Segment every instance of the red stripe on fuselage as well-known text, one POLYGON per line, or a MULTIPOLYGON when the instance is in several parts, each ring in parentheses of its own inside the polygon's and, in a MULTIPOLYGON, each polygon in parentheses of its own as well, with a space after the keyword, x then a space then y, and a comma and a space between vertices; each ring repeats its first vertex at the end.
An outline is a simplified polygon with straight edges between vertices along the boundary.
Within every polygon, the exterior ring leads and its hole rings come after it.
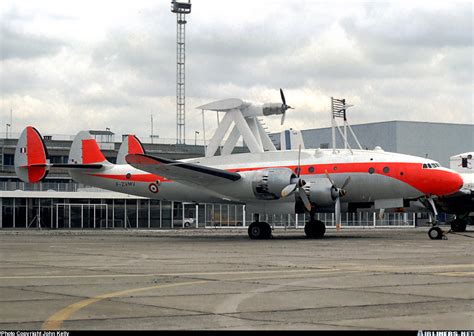
MULTIPOLYGON (((457 175, 451 172, 440 169, 423 169, 421 163, 394 162, 368 162, 363 163, 339 163, 323 164, 301 165, 301 175, 322 175, 327 171, 330 175, 339 174, 362 173, 369 174, 369 169, 373 167, 373 174, 386 176, 400 181, 409 185, 425 194, 445 195, 457 191, 462 184, 461 178, 457 175), (387 173, 383 168, 388 168, 387 173), (312 166, 313 172, 309 171, 312 166)), ((94 174, 90 175, 100 177, 122 181, 149 182, 159 181, 162 182, 168 182, 172 181, 163 177, 152 174, 133 174, 127 178, 126 175, 94 174)), ((288 168, 296 173, 297 164, 289 166, 277 166, 225 169, 231 172, 243 172, 275 168, 288 168)))
POLYGON ((91 176, 109 179, 120 181, 146 182, 154 182, 158 181, 163 182, 171 182, 171 180, 169 180, 163 177, 157 175, 151 174, 131 174, 128 178, 127 175, 121 174, 120 175, 116 174, 88 174, 91 176))

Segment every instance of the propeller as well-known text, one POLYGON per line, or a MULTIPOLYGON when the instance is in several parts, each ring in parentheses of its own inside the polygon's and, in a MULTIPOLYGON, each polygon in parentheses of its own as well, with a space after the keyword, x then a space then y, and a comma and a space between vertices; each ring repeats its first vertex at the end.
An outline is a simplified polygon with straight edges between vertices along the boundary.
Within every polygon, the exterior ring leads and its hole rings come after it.
POLYGON ((346 195, 347 193, 348 192, 344 189, 349 183, 352 177, 348 176, 341 187, 339 189, 326 170, 325 173, 332 186, 331 189, 331 195, 332 197, 335 201, 335 209, 336 225, 336 229, 338 232, 340 228, 341 216, 341 211, 340 198, 346 195))
MULTIPOLYGON (((311 211, 311 204, 306 193, 302 187, 307 183, 302 179, 300 178, 301 168, 300 162, 301 152, 301 144, 299 147, 298 158, 297 177, 291 179, 290 184, 285 187, 281 192, 281 197, 283 198, 288 196, 293 193, 297 190, 299 196, 303 202, 305 208, 309 211, 311 211)), ((282 96, 284 100, 284 97, 282 92, 282 96)))
POLYGON ((286 104, 286 100, 282 89, 280 87, 280 93, 282 101, 281 109, 282 115, 281 121, 281 125, 283 125, 285 120, 286 112, 287 109, 294 109, 294 108, 286 104))

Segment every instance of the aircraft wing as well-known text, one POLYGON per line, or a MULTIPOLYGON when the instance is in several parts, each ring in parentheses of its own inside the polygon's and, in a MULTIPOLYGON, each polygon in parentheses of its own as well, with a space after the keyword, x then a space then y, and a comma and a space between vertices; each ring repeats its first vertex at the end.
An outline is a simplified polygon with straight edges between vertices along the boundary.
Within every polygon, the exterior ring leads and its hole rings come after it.
POLYGON ((212 184, 230 182, 236 181, 240 179, 241 175, 237 173, 195 164, 177 161, 169 159, 143 154, 128 154, 125 158, 127 163, 138 169, 176 181, 189 183, 207 187, 212 184))

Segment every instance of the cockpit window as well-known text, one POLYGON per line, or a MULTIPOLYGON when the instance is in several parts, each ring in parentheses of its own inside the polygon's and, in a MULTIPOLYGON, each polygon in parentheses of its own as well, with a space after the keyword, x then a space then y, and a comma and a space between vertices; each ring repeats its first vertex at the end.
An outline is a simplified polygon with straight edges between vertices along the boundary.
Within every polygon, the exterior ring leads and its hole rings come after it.
POLYGON ((422 168, 425 169, 436 168, 440 167, 440 164, 438 163, 424 163, 423 165, 422 163, 422 168))

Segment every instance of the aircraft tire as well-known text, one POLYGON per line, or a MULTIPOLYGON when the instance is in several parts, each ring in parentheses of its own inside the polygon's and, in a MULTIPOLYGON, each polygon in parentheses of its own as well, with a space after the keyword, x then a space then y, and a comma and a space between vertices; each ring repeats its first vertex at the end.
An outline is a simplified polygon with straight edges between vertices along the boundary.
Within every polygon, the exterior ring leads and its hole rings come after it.
POLYGON ((251 239, 270 239, 272 235, 271 232, 271 228, 269 224, 265 222, 254 222, 249 225, 248 230, 248 234, 251 239))
POLYGON ((310 221, 306 223, 305 228, 305 233, 307 238, 312 239, 323 238, 326 231, 326 229, 325 225, 322 221, 316 220, 312 221, 310 221))
POLYGON ((441 229, 438 227, 436 226, 429 229, 428 234, 430 238, 430 239, 434 240, 438 240, 442 239, 443 235, 443 233, 441 229))
POLYGON ((451 222, 451 230, 455 232, 466 232, 467 222, 468 221, 460 219, 456 219, 451 222))

